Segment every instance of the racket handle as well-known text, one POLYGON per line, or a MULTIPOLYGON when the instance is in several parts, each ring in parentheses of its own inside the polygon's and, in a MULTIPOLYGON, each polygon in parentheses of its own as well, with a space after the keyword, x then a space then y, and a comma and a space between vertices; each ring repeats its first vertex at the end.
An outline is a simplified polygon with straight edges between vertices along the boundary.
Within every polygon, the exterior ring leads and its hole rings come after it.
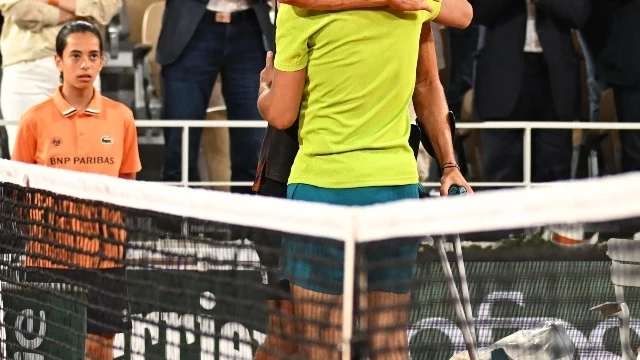
POLYGON ((448 195, 466 195, 467 193, 467 189, 463 186, 454 184, 453 186, 452 184, 448 190, 448 195))

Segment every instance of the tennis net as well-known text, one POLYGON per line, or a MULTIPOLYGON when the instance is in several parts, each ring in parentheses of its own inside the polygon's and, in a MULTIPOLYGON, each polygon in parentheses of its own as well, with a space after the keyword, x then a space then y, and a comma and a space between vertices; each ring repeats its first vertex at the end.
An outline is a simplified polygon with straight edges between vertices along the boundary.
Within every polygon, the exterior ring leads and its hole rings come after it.
MULTIPOLYGON (((640 230, 640 205, 634 198, 640 184, 638 174, 564 184, 529 190, 506 190, 456 198, 407 201, 366 207, 350 208, 150 184, 1 161, 0 166, 0 304, 2 359, 85 359, 87 336, 98 334, 108 339, 113 333, 114 359, 252 359, 272 329, 266 324, 275 317, 294 328, 276 331, 277 336, 297 345, 299 354, 284 354, 290 347, 273 346, 265 351, 279 359, 320 358, 299 353, 305 351, 343 359, 401 359, 408 353, 410 359, 448 359, 467 348, 462 329, 465 322, 454 311, 443 264, 450 264, 453 279, 459 276, 451 243, 458 235, 462 241, 476 345, 483 348, 510 334, 550 320, 561 322, 573 344, 574 359, 621 359, 622 353, 616 318, 605 318, 590 308, 616 299, 606 241, 611 238, 633 239, 640 230), (291 299, 291 289, 278 281, 283 274, 282 258, 292 261, 291 283, 315 291, 313 296, 293 288, 295 315, 272 308, 271 302, 291 299), (449 261, 442 262, 437 250, 442 243, 449 261)), ((634 330, 640 330, 637 305, 640 295, 634 288, 624 290, 630 312, 631 346, 640 345, 634 330)))

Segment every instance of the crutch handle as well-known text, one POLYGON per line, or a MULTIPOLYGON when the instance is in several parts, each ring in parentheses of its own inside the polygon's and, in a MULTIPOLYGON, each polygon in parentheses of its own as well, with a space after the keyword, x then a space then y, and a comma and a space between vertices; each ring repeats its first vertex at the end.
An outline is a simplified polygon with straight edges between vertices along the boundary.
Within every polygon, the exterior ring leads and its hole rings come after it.
POLYGON ((467 190, 464 186, 453 184, 455 185, 451 185, 448 190, 448 195, 465 195, 467 194, 467 190))

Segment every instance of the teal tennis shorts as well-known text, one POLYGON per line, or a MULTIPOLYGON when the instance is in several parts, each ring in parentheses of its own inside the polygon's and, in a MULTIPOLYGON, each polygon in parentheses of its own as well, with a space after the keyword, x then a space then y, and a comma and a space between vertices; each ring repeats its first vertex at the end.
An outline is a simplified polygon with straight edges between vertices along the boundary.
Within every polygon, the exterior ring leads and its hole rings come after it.
MULTIPOLYGON (((338 295, 342 294, 343 286, 344 242, 293 235, 284 235, 282 242, 282 253, 280 267, 281 279, 308 290, 327 294, 338 295)), ((415 265, 419 243, 419 239, 414 238, 408 239, 404 238, 368 243, 358 247, 358 251, 364 251, 366 255, 367 271, 367 290, 404 294, 409 293, 415 270, 415 265)), ((342 189, 331 189, 302 184, 289 184, 287 191, 287 199, 324 203, 347 206, 364 206, 401 200, 418 198, 418 185, 389 186, 342 189)))

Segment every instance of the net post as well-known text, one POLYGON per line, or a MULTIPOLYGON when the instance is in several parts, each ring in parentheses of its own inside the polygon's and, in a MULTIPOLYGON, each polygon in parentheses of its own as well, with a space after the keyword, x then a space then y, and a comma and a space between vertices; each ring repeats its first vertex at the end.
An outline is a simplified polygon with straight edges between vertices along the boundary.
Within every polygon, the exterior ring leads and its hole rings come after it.
POLYGON ((356 213, 354 209, 350 209, 349 214, 348 230, 345 237, 344 266, 342 323, 342 353, 341 360, 351 360, 352 347, 351 342, 353 334, 354 304, 355 296, 354 292, 355 288, 356 252, 356 245, 355 222, 356 213))
POLYGON ((189 148, 188 143, 189 145, 189 136, 190 126, 183 126, 182 137, 182 143, 181 164, 182 172, 181 181, 181 185, 187 187, 189 180, 188 176, 189 174, 189 153, 188 155, 189 148))
POLYGON ((0 281, 0 337, 0 356, 8 358, 6 343, 7 338, 7 334, 5 318, 5 310, 4 303, 2 295, 3 295, 3 283, 4 282, 0 281))
POLYGON ((529 124, 524 130, 523 149, 523 167, 524 165, 523 174, 523 178, 524 184, 526 189, 530 189, 532 180, 531 177, 531 166, 532 162, 531 158, 532 150, 532 128, 529 124))

